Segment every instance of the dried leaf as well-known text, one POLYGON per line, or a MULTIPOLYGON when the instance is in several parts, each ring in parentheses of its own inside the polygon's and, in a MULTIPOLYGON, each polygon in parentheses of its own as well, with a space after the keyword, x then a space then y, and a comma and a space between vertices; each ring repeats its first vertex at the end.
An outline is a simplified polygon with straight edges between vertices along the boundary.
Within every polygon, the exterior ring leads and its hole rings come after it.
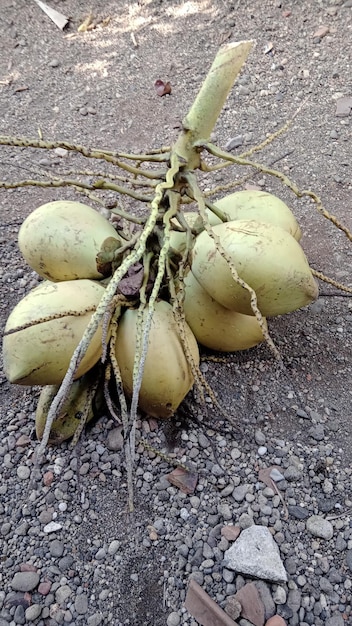
POLYGON ((91 29, 93 22, 93 15, 91 12, 80 25, 77 30, 79 32, 85 32, 91 29))
POLYGON ((171 94, 171 85, 169 81, 165 83, 161 80, 159 79, 155 81, 155 89, 157 94, 161 97, 167 94, 171 94))
POLYGON ((129 269, 127 273, 124 277, 120 282, 118 288, 119 292, 126 297, 133 297, 138 295, 143 282, 144 274, 144 269, 142 263, 137 263, 129 269))
POLYGON ((186 469, 182 467, 178 467, 166 476, 167 480, 172 484, 180 489, 183 493, 190 494, 194 493, 198 480, 198 474, 195 472, 186 469))

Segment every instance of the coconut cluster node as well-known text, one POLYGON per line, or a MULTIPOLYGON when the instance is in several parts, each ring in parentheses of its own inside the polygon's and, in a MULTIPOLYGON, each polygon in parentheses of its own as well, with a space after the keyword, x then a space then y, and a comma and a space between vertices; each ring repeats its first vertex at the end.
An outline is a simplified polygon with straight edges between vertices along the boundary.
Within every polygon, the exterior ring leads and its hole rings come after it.
MULTIPOLYGON (((167 296, 157 300, 153 306, 138 405, 148 415, 163 418, 172 417, 194 383, 194 373, 199 365, 199 345, 218 351, 229 352, 249 349, 264 340, 267 318, 289 312, 307 305, 318 296, 317 286, 300 243, 301 231, 293 214, 283 202, 271 194, 253 191, 242 191, 224 197, 215 204, 227 221, 223 221, 208 209, 205 221, 198 212, 183 214, 194 235, 185 277, 178 283, 175 275, 176 291, 181 291, 183 312, 181 322, 167 296), (256 292, 258 308, 263 318, 260 324, 251 303, 251 295, 242 282, 256 292), (234 270, 242 280, 241 284, 235 279, 234 270)), ((8 318, 3 339, 4 372, 11 383, 42 386, 36 417, 37 436, 42 436, 51 404, 69 367, 71 359, 104 293, 107 282, 121 260, 117 252, 124 242, 110 222, 89 206, 77 202, 57 201, 45 204, 32 212, 21 226, 18 237, 19 247, 28 264, 44 280, 18 303, 8 318)), ((51 441, 58 443, 72 436, 77 429, 82 413, 88 421, 94 416, 93 404, 103 405, 101 387, 92 398, 91 390, 103 370, 99 366, 103 350, 103 337, 108 343, 110 336, 101 322, 75 374, 75 381, 51 429, 51 441)), ((114 358, 119 369, 124 392, 127 398, 132 398, 135 376, 135 355, 140 353, 141 327, 149 315, 149 304, 141 313, 137 297, 135 307, 122 307, 114 338, 114 358)), ((188 245, 187 237, 174 217, 168 252, 182 258, 188 245)))

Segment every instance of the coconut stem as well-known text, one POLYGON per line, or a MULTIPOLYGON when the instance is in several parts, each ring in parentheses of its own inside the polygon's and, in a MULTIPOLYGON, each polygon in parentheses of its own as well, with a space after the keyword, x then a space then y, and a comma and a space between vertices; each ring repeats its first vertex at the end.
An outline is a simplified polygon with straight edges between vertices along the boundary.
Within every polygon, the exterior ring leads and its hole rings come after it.
POLYGON ((220 48, 196 98, 183 122, 183 132, 180 136, 174 148, 177 154, 185 160, 188 169, 194 169, 199 167, 200 163, 199 151, 193 146, 196 141, 208 141, 228 95, 253 45, 253 41, 241 41, 228 44, 220 48))

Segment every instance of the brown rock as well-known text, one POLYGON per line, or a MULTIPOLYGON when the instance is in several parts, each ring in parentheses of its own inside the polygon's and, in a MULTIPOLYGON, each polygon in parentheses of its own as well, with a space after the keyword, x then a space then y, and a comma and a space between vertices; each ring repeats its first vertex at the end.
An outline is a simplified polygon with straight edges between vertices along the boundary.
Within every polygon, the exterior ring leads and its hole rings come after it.
POLYGON ((322 25, 314 32, 313 37, 314 38, 319 38, 321 39, 327 35, 330 31, 330 30, 329 26, 323 25, 322 25))
POLYGON ((52 584, 50 581, 44 581, 40 583, 38 587, 38 591, 41 595, 46 596, 50 591, 52 584))
POLYGON ((248 583, 235 594, 235 598, 239 601, 242 607, 241 616, 251 622, 256 626, 264 626, 265 616, 265 612, 264 605, 261 599, 258 591, 254 583, 248 583))
POLYGON ((227 539, 229 541, 235 541, 238 537, 241 531, 240 527, 232 525, 225 525, 221 530, 221 535, 227 539))
POLYGON ((265 626, 287 626, 287 622, 280 616, 278 615, 276 615, 272 617, 265 623, 265 626))
POLYGON ((20 566, 20 571, 23 572, 36 572, 37 570, 37 569, 33 564, 29 563, 22 563, 20 566))
POLYGON ((50 471, 46 471, 43 477, 43 483, 45 486, 49 486, 52 484, 54 477, 54 476, 53 472, 50 471))
POLYGON ((16 444, 16 446, 19 447, 23 447, 29 444, 31 441, 30 437, 27 435, 22 435, 17 439, 16 444))
POLYGON ((218 604, 216 604, 202 588, 194 580, 190 580, 185 602, 185 606, 189 613, 198 621, 201 626, 238 626, 238 624, 232 620, 230 616, 225 613, 218 604))

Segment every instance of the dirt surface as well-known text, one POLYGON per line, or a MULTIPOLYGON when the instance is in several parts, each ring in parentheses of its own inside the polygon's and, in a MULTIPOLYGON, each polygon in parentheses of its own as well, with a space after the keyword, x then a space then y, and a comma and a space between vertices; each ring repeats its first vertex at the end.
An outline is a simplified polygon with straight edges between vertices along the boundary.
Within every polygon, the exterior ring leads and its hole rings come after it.
MULTIPOLYGON (((278 158, 277 166, 303 189, 310 188, 321 196, 324 206, 352 231, 351 116, 336 117, 336 104, 342 96, 352 96, 352 8, 342 6, 343 2, 254 0, 239 2, 200 0, 189 1, 143 0, 139 2, 98 0, 90 4, 82 0, 49 1, 53 7, 71 17, 68 27, 61 33, 33 1, 1 0, 0 83, 0 134, 57 140, 138 153, 172 143, 220 44, 247 38, 255 40, 255 47, 224 108, 212 138, 223 149, 231 138, 240 137, 237 155, 258 144, 292 118, 300 105, 304 104, 288 132, 262 150, 255 160, 267 164, 278 158), (92 6, 97 28, 87 32, 76 32, 92 6), (157 79, 171 82, 172 94, 159 98, 153 86, 157 79), (322 37, 313 35, 324 24, 330 31, 322 37)), ((255 452, 254 432, 258 425, 271 437, 296 442, 298 447, 313 446, 305 420, 296 415, 298 409, 315 414, 325 429, 325 439, 338 452, 342 467, 351 467, 352 430, 351 357, 352 302, 332 287, 321 283, 321 296, 314 306, 270 322, 271 333, 284 358, 288 371, 283 375, 265 346, 233 357, 233 363, 209 363, 207 377, 225 408, 237 419, 247 444, 255 452)), ((112 475, 104 482, 95 481, 95 517, 90 517, 77 531, 75 543, 76 557, 89 572, 86 537, 100 535, 108 541, 117 536, 129 556, 118 576, 128 582, 114 586, 114 572, 106 575, 111 586, 110 611, 118 611, 118 617, 105 623, 164 625, 171 609, 159 580, 173 559, 172 547, 156 542, 146 549, 142 542, 147 524, 158 515, 151 499, 137 495, 136 528, 128 527, 125 514, 126 494, 124 480, 117 486, 112 475), (130 589, 129 574, 138 572, 139 584, 130 589)), ((0 192, 1 291, 0 320, 2 328, 11 309, 37 280, 21 259, 16 242, 19 225, 34 208, 53 199, 78 199, 73 190, 28 188, 0 192)), ((351 242, 317 212, 311 201, 298 199, 275 178, 255 173, 249 182, 278 195, 291 206, 303 230, 302 244, 313 268, 351 286, 351 242)), ((29 149, 0 147, 0 180, 20 180, 36 176, 25 168, 55 172, 93 166, 73 157, 29 149)), ((3 432, 31 430, 38 391, 9 385, 0 373, 0 407, 3 432)), ((201 177, 203 186, 223 184, 248 172, 235 168, 201 177)), ((100 438, 105 439, 111 422, 105 419, 96 426, 100 438)), ((85 582, 91 593, 94 586, 92 570, 85 582)), ((140 448, 140 464, 149 455, 140 448)), ((159 471, 168 472, 166 464, 159 471)))

